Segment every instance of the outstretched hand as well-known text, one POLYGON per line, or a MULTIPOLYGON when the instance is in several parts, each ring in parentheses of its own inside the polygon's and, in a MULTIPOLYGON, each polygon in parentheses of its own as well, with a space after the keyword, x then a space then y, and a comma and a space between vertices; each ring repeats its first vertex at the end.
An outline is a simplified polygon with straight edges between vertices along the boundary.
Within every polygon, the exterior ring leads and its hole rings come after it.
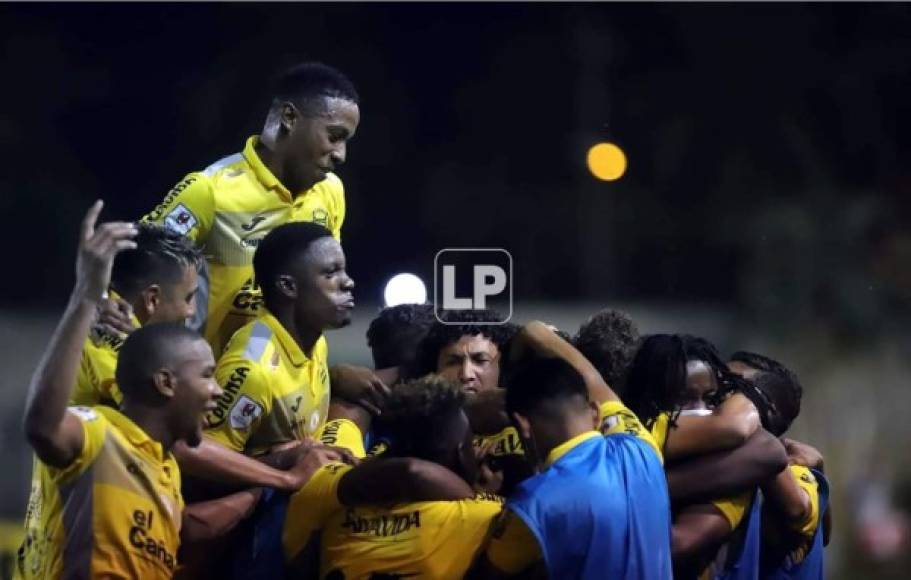
POLYGON ((99 199, 88 211, 82 222, 76 268, 77 286, 86 298, 95 301, 101 301, 110 283, 111 272, 114 259, 117 253, 123 250, 136 248, 136 242, 132 239, 138 234, 134 224, 127 222, 108 222, 96 227, 96 223, 104 203, 99 199))

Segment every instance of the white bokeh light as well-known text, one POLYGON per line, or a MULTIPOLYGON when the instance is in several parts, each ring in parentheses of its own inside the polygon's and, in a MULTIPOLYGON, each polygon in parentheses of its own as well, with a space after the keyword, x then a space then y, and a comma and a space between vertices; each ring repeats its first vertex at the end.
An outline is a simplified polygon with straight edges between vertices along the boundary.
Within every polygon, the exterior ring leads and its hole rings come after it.
POLYGON ((426 286, 418 276, 408 273, 401 273, 394 276, 387 282, 384 292, 384 300, 387 307, 396 306, 402 304, 422 304, 426 302, 427 296, 426 286))

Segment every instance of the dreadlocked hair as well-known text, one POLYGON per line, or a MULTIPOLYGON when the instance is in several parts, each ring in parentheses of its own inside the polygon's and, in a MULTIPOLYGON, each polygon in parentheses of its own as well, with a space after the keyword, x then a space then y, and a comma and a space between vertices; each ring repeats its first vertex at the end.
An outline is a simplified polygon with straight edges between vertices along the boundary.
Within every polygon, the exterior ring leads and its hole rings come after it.
POLYGON ((651 428, 660 414, 665 412, 672 413, 671 420, 676 419, 676 409, 686 387, 686 364, 687 360, 683 340, 678 335, 656 334, 645 337, 634 358, 627 377, 623 400, 627 407, 634 412, 647 428, 651 428))
POLYGON ((640 341, 639 330, 629 315, 621 311, 607 308, 599 311, 582 324, 572 341, 574 345, 595 367, 611 387, 622 397, 626 377, 640 341))
POLYGON ((387 402, 382 418, 384 432, 390 440, 390 452, 397 456, 408 456, 432 460, 446 450, 441 447, 447 439, 446 435, 452 424, 450 419, 463 408, 465 397, 459 385, 433 373, 395 386, 387 402))
POLYGON ((709 404, 713 406, 719 405, 729 394, 742 390, 744 380, 737 375, 729 371, 726 363, 715 346, 705 338, 688 335, 682 335, 683 347, 688 361, 702 361, 710 367, 715 378, 718 388, 706 397, 709 404))
POLYGON ((491 310, 467 310, 448 313, 442 317, 444 323, 437 321, 431 328, 419 345, 417 355, 407 374, 411 377, 417 377, 436 372, 440 352, 447 346, 458 341, 465 336, 483 336, 495 344, 503 355, 506 351, 509 343, 518 332, 518 327, 510 323, 501 324, 502 316, 491 310))

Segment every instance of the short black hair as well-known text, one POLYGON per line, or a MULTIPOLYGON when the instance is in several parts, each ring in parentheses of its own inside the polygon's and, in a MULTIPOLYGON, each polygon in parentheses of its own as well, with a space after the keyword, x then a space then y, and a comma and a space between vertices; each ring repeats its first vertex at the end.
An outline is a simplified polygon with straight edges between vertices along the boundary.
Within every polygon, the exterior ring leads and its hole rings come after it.
POLYGON ((506 409, 508 413, 517 412, 523 414, 544 410, 548 403, 564 403, 573 400, 588 401, 588 392, 583 378, 568 362, 558 358, 544 358, 535 356, 525 359, 516 369, 506 387, 506 409))
POLYGON ((405 367, 412 363, 416 355, 420 343, 436 321, 433 304, 402 304, 395 306, 383 308, 371 322, 366 333, 367 342, 372 351, 374 368, 405 367))
POLYGON ((359 96, 352 82, 340 71, 330 66, 317 62, 306 62, 292 67, 286 70, 276 79, 273 94, 275 104, 288 100, 294 103, 306 114, 313 115, 320 105, 317 101, 326 98, 339 98, 359 104, 359 96))
POLYGON ((599 311, 582 324, 572 341, 574 345, 595 367, 611 387, 622 396, 625 381, 640 341, 640 336, 638 328, 629 315, 621 311, 608 308, 599 311))
POLYGON ((129 301, 134 299, 141 291, 154 284, 163 285, 173 284, 181 280, 187 268, 197 268, 203 259, 201 254, 192 241, 176 232, 155 224, 141 222, 136 224, 138 232, 135 238, 136 248, 122 251, 115 258, 111 273, 111 287, 129 301))
POLYGON ((177 359, 187 341, 203 340, 201 336, 195 331, 179 323, 168 322, 145 325, 132 332, 127 338, 119 351, 115 375, 117 384, 126 399, 143 400, 149 401, 153 394, 151 380, 154 373, 162 368, 171 366, 177 359))
POLYGON ((437 375, 433 374, 402 383, 394 387, 388 399, 382 416, 384 432, 390 439, 390 451, 397 456, 409 456, 435 461, 447 452, 446 447, 453 417, 463 409, 465 397, 460 385, 437 375))
POLYGON ((311 222, 293 222, 278 226, 266 235, 259 244, 254 255, 253 264, 255 278, 262 291, 264 303, 268 309, 274 306, 277 295, 275 284, 277 277, 283 274, 287 274, 288 265, 302 254, 306 252, 315 241, 327 237, 332 237, 331 232, 322 225, 311 222))
POLYGON ((419 345, 418 352, 409 376, 420 376, 436 372, 439 353, 447 346, 458 341, 464 336, 473 336, 482 335, 497 346, 502 355, 506 354, 509 342, 514 338, 518 331, 518 327, 510 323, 498 323, 504 318, 494 310, 467 310, 447 312, 441 317, 447 324, 436 321, 419 345), (494 324, 477 324, 479 323, 496 323, 494 324))

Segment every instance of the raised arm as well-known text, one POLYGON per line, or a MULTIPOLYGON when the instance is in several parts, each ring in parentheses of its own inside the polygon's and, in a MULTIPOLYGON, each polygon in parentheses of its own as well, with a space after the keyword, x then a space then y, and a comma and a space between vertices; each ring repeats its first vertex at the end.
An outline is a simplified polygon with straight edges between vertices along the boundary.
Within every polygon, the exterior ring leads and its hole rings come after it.
POLYGON ((569 364, 583 377, 591 400, 598 404, 619 399, 594 366, 574 347, 555 333, 548 325, 539 321, 533 321, 524 325, 513 341, 511 356, 513 360, 519 359, 527 349, 539 356, 546 358, 561 358, 569 364))
POLYGON ((784 448, 779 440, 761 428, 741 446, 729 451, 714 453, 698 457, 666 468, 669 492, 673 502, 688 503, 711 500, 712 498, 734 494, 762 484, 785 468, 788 460, 784 448))
POLYGON ((109 284, 114 257, 119 251, 137 247, 132 239, 138 232, 133 224, 122 222, 112 222, 96 227, 96 221, 104 204, 99 200, 89 209, 81 225, 76 271, 76 282, 66 309, 32 378, 27 396, 24 423, 26 437, 40 459, 46 464, 60 468, 70 465, 82 451, 84 435, 81 423, 76 417, 66 412, 67 405, 76 382, 83 346, 93 320, 97 306, 109 284))

